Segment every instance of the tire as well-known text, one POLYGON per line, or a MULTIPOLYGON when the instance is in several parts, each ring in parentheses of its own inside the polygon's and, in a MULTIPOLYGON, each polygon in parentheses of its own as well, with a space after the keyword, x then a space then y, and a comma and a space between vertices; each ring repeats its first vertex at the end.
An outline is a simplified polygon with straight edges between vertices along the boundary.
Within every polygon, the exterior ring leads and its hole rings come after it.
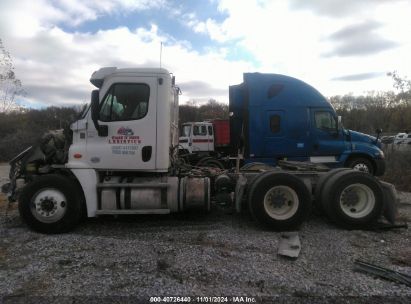
POLYGON ((373 165, 368 159, 361 157, 356 157, 358 158, 354 158, 348 161, 347 166, 348 167, 353 169, 356 170, 368 173, 372 175, 373 175, 375 170, 374 169, 373 165))
POLYGON ((330 179, 333 176, 338 173, 344 171, 350 170, 350 168, 336 168, 338 169, 333 169, 322 175, 320 177, 317 182, 314 192, 314 204, 316 211, 317 211, 321 214, 322 214, 326 211, 325 210, 322 205, 321 196, 322 193, 325 185, 330 179))
POLYGON ((289 230, 297 228, 305 219, 311 211, 311 196, 305 184, 299 178, 287 173, 267 172, 262 174, 252 183, 248 197, 248 203, 250 211, 254 219, 264 226, 271 229, 278 230, 289 230), (273 200, 273 195, 277 195, 277 200, 273 200))
POLYGON ((344 228, 351 229, 357 229, 368 228, 374 225, 382 213, 384 205, 384 198, 381 186, 375 177, 367 173, 349 170, 340 172, 336 174, 326 183, 321 197, 322 205, 327 215, 331 221, 344 228))
POLYGON ((20 196, 18 205, 20 215, 24 222, 32 229, 39 232, 49 234, 53 234, 66 232, 74 228, 83 215, 82 201, 75 184, 69 178, 59 175, 46 175, 38 177, 24 187, 20 196))
POLYGON ((209 167, 216 168, 225 169, 223 163, 216 159, 209 157, 208 157, 200 160, 196 165, 196 166, 201 167, 209 167))

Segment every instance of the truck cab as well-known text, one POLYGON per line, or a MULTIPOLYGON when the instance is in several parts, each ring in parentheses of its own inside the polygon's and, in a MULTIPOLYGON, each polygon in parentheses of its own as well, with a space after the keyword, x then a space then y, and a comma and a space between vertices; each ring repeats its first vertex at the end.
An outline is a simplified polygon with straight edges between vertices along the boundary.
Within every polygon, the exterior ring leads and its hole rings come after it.
POLYGON ((244 148, 245 162, 261 162, 274 165, 280 160, 310 161, 316 163, 322 163, 330 167, 349 167, 369 172, 375 175, 383 175, 385 168, 384 155, 381 149, 381 143, 377 138, 357 132, 345 129, 335 111, 327 99, 315 89, 302 81, 291 77, 277 74, 244 73, 244 83, 230 87, 230 102, 229 106, 230 114, 231 140, 232 146, 244 141, 244 148))
POLYGON ((180 148, 190 153, 197 153, 214 151, 214 135, 213 124, 210 122, 189 122, 183 124, 181 130, 179 141, 180 148))
POLYGON ((92 116, 93 105, 83 118, 76 122, 71 127, 73 134, 73 142, 69 151, 69 160, 67 166, 71 168, 86 168, 114 170, 133 170, 153 172, 167 172, 170 165, 169 158, 169 149, 178 143, 178 93, 172 83, 173 79, 165 69, 130 69, 102 68, 94 73, 90 80, 99 90, 92 91, 97 109, 94 109, 95 117, 92 116))

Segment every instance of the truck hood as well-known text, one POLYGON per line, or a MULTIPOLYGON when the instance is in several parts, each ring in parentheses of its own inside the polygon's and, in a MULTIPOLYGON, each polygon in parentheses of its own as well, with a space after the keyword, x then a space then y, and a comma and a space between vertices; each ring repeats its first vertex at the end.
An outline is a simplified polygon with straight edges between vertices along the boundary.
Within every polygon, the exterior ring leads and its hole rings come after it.
POLYGON ((357 142, 366 143, 371 145, 375 145, 379 148, 381 148, 381 142, 379 139, 377 143, 376 142, 376 137, 370 135, 355 131, 351 130, 348 130, 349 134, 350 132, 350 137, 352 142, 357 142))

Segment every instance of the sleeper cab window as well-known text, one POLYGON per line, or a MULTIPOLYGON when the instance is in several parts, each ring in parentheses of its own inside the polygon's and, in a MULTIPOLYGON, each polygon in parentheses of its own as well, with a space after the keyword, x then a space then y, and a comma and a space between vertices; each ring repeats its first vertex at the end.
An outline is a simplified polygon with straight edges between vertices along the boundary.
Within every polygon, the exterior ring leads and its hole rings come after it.
POLYGON ((279 133, 281 130, 281 119, 280 115, 271 115, 270 118, 270 129, 272 133, 279 133))
POLYGON ((148 85, 144 84, 122 83, 124 84, 116 84, 112 85, 102 102, 100 110, 99 119, 106 122, 111 121, 118 121, 137 120, 145 117, 148 111, 148 106, 150 94, 150 89, 148 85))
POLYGON ((285 85, 279 84, 272 84, 269 88, 267 92, 267 98, 270 99, 276 96, 283 90, 284 86, 285 85))

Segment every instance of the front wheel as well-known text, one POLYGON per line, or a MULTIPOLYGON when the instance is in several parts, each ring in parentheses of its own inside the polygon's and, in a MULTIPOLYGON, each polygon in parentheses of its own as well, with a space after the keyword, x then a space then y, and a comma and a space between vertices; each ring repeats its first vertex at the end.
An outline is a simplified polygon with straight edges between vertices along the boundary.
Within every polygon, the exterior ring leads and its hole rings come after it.
POLYGON ((284 173, 268 172, 258 176, 251 186, 248 201, 251 213, 256 220, 265 226, 277 230, 289 230, 298 227, 305 219, 310 212, 311 208, 311 196, 305 184, 298 178, 290 174, 284 173))
POLYGON ((365 158, 359 157, 360 158, 355 158, 349 161, 348 160, 347 167, 348 167, 353 169, 359 171, 365 172, 370 174, 374 174, 374 168, 372 164, 369 160, 365 158))
POLYGON ((33 181, 25 186, 19 198, 19 209, 20 215, 24 222, 32 229, 36 231, 49 234, 66 232, 72 229, 79 221, 82 214, 81 199, 76 190, 75 184, 69 179, 60 175, 45 175, 37 178, 33 181))

